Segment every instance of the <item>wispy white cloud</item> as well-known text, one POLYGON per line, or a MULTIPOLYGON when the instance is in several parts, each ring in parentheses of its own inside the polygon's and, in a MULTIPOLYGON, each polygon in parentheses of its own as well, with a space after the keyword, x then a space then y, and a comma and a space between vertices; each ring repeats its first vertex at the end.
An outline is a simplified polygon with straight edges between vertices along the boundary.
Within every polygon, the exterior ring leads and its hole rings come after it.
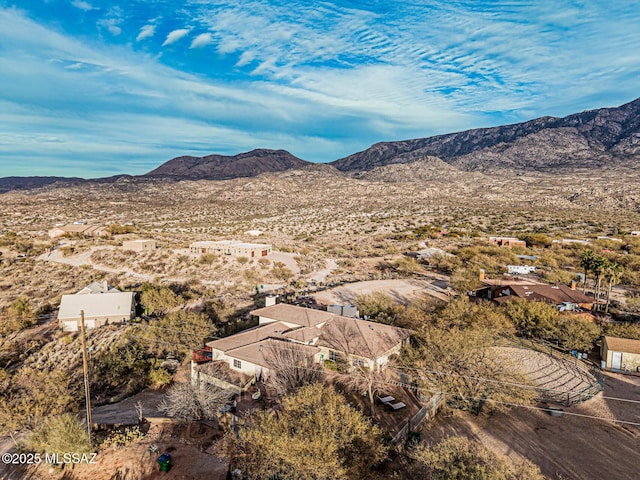
POLYGON ((163 46, 169 45, 176 42, 190 33, 191 29, 187 28, 182 28, 184 29, 179 29, 171 31, 167 36, 165 40, 162 45, 163 46))
POLYGON ((190 49, 203 47, 213 42, 212 35, 209 33, 203 33, 196 36, 196 37, 192 42, 190 48, 192 48, 190 49))
POLYGON ((122 25, 124 21, 124 14, 122 10, 119 6, 115 6, 110 8, 105 17, 101 18, 97 23, 99 27, 100 26, 105 28, 114 36, 119 36, 122 32, 122 25))
POLYGON ((74 0, 70 3, 75 7, 78 8, 84 11, 89 11, 91 10, 98 9, 87 2, 83 0, 74 0))
POLYGON ((572 3, 560 8, 555 0, 528 2, 417 1, 387 2, 384 11, 373 11, 380 2, 329 3, 317 1, 249 0, 245 2, 186 0, 182 10, 172 3, 169 11, 131 12, 126 2, 101 16, 100 26, 121 35, 117 40, 100 35, 100 43, 80 40, 59 27, 49 28, 14 10, 0 10, 0 122, 7 127, 0 142, 0 170, 28 154, 29 158, 78 158, 96 162, 129 152, 140 168, 153 168, 159 162, 180 154, 235 153, 259 147, 284 148, 307 160, 331 160, 364 148, 377 141, 419 137, 499 123, 509 123, 547 114, 562 115, 588 108, 619 104, 638 95, 637 80, 640 76, 640 13, 636 2, 614 2, 605 6, 595 2, 572 3), (158 30, 186 25, 167 34, 161 48, 158 30), (215 71, 201 59, 210 53, 216 60, 215 71), (43 148, 45 138, 61 139, 52 148, 43 148), (203 31, 185 44, 178 40, 203 31), (141 46, 132 40, 152 39, 141 46))
POLYGON ((136 36, 136 41, 140 41, 147 38, 153 37, 155 34, 156 26, 154 25, 146 25, 141 28, 141 29, 137 37, 136 36))

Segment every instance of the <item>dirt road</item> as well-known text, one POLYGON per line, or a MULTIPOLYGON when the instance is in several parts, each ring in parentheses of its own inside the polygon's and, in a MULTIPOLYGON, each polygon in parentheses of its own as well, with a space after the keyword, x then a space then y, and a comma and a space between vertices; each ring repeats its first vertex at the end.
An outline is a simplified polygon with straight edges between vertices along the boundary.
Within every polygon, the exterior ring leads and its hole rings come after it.
POLYGON ((436 279, 396 279, 394 280, 380 280, 366 281, 346 284, 338 287, 320 292, 314 295, 318 302, 326 305, 337 304, 352 304, 357 295, 368 294, 375 292, 381 292, 390 296, 402 304, 407 304, 412 300, 424 295, 429 295, 445 301, 449 300, 446 289, 441 286, 440 280, 436 279))

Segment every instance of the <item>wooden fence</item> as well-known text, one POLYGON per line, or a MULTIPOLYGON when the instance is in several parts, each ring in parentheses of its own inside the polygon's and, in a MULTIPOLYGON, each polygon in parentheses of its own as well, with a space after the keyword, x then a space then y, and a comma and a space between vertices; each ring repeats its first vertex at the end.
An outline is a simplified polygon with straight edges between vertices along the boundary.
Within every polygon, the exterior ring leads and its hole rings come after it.
POLYGON ((417 428, 423 423, 425 419, 428 420, 434 417, 444 402, 444 393, 439 393, 430 397, 427 404, 422 407, 392 439, 392 444, 398 444, 406 441, 409 435, 409 433, 417 428))

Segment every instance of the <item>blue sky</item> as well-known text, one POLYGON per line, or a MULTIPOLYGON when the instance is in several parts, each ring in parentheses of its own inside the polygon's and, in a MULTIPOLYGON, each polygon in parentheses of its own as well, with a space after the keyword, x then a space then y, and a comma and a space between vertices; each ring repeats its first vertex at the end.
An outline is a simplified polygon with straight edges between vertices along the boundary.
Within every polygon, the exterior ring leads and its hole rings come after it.
POLYGON ((392 0, 330 1, 300 0, 53 0, 0 0, 0 176, 18 175, 105 176, 121 173, 141 174, 178 155, 234 154, 256 148, 284 149, 308 161, 330 161, 364 149, 376 142, 425 137, 437 134, 522 121, 545 115, 561 116, 587 109, 619 105, 640 97, 640 0, 433 1, 392 0))

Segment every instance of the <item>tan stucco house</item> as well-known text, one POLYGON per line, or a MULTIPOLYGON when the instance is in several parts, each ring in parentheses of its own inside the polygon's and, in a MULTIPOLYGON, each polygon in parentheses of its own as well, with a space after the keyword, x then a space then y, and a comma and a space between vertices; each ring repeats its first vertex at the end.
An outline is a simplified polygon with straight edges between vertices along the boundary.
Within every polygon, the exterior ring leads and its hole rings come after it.
POLYGON ((147 239, 138 239, 134 240, 129 240, 123 241, 122 246, 123 250, 129 250, 139 252, 152 251, 157 248, 157 244, 155 240, 147 239))
POLYGON ((609 369, 613 371, 629 372, 640 373, 640 340, 608 336, 604 336, 602 340, 601 349, 601 357, 603 364, 603 368, 609 369))

